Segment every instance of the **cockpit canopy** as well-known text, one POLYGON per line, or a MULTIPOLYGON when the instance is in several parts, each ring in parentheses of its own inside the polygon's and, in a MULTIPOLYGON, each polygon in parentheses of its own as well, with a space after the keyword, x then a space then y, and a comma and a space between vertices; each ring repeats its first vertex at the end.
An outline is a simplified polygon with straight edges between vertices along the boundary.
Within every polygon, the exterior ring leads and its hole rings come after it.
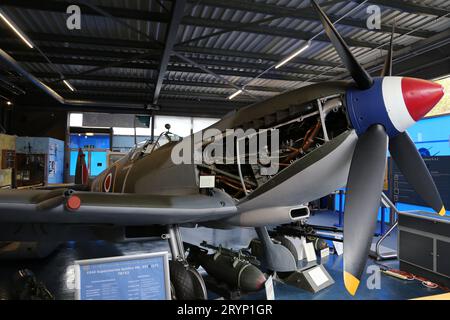
POLYGON ((129 153, 130 159, 133 160, 151 153, 155 150, 168 143, 181 141, 182 139, 181 137, 173 133, 169 132, 162 132, 158 137, 155 142, 152 138, 150 138, 144 141, 140 142, 131 149, 129 153))

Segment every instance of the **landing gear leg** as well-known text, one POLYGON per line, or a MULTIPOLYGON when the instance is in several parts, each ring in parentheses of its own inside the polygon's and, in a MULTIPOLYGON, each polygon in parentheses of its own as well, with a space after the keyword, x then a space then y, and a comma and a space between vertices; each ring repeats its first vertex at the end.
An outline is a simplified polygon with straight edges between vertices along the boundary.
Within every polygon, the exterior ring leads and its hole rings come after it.
POLYGON ((163 237, 168 240, 172 255, 172 259, 169 263, 172 293, 172 298, 180 300, 207 300, 207 294, 206 287, 202 277, 194 267, 190 266, 185 257, 185 252, 180 231, 178 225, 169 225, 167 229, 168 233, 163 237))

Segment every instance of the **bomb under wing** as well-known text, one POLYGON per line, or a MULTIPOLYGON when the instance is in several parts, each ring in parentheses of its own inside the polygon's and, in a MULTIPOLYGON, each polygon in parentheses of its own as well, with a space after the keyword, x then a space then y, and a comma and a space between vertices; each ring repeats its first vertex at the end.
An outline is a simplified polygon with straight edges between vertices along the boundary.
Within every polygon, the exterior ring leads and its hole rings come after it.
POLYGON ((261 289, 266 281, 266 277, 262 271, 239 254, 230 250, 219 248, 219 250, 212 254, 208 254, 208 251, 195 246, 189 246, 190 255, 188 259, 203 267, 208 274, 218 280, 227 284, 230 288, 237 289, 247 292, 253 292, 261 289))

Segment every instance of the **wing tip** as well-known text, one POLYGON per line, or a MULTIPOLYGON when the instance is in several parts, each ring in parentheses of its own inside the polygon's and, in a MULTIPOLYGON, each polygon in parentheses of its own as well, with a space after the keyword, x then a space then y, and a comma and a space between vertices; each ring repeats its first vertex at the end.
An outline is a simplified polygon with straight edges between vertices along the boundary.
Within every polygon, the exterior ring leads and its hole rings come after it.
POLYGON ((360 283, 360 280, 355 277, 355 276, 348 272, 344 271, 344 283, 346 288, 350 295, 354 296, 355 295, 360 283))

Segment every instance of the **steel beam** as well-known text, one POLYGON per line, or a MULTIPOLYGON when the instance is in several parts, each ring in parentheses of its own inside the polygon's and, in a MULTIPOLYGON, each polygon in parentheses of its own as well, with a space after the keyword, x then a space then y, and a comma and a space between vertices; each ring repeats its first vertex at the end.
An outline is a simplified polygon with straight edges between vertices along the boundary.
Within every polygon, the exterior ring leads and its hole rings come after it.
MULTIPOLYGON (((141 107, 118 107, 112 106, 108 107, 94 106, 80 106, 66 105, 63 110, 67 112, 102 112, 109 113, 132 114, 142 114, 146 111, 141 107)), ((52 101, 33 99, 34 100, 31 105, 28 97, 27 99, 17 100, 16 99, 16 103, 20 105, 21 110, 27 112, 55 112, 62 111, 61 105, 55 105, 50 102, 52 101)))
MULTIPOLYGON (((198 63, 206 66, 210 66, 227 67, 235 69, 253 69, 262 72, 270 67, 270 63, 265 63, 239 62, 235 61, 225 60, 198 58, 191 58, 198 63)), ((283 67, 282 72, 296 74, 303 74, 318 75, 323 73, 323 70, 321 71, 309 69, 298 67, 283 67)), ((185 64, 185 62, 175 56, 171 61, 185 64)), ((331 71, 327 75, 340 74, 340 72, 335 70, 331 71)))
MULTIPOLYGON (((107 38, 93 38, 82 36, 67 36, 55 34, 37 33, 27 33, 33 41, 58 42, 68 46, 72 43, 105 46, 115 48, 121 48, 129 50, 137 49, 142 50, 149 50, 154 51, 161 47, 159 42, 150 43, 145 41, 137 41, 107 38)), ((182 53, 190 53, 203 54, 215 56, 232 57, 237 57, 276 62, 284 58, 284 56, 254 52, 249 52, 233 50, 229 50, 188 46, 179 46, 175 45, 175 51, 182 53)), ((336 67, 340 64, 323 60, 296 58, 294 62, 301 64, 317 66, 336 67)), ((15 38, 10 38, 11 35, 0 28, 0 46, 6 50, 8 45, 14 45, 20 41, 15 38)), ((103 50, 105 55, 109 55, 110 50, 103 50)))
MULTIPOLYGON (((122 83, 134 83, 142 85, 148 84, 147 79, 115 76, 95 75, 66 74, 67 79, 84 81, 88 84, 91 82, 122 83)), ((165 80, 164 82, 163 91, 165 86, 177 86, 196 87, 209 88, 230 89, 229 85, 222 83, 214 83, 190 81, 178 80, 165 80)), ((250 85, 245 87, 251 91, 256 91, 280 93, 286 90, 284 88, 263 86, 254 86, 250 85)), ((56 79, 60 76, 55 73, 49 73, 42 72, 38 73, 34 73, 35 76, 42 79, 56 79)), ((119 89, 124 87, 113 86, 111 87, 119 89)), ((20 79, 16 79, 15 81, 22 80, 20 79)))
MULTIPOLYGON (((205 66, 205 68, 217 74, 224 76, 233 76, 253 78, 261 72, 255 71, 230 69, 218 68, 217 69, 212 66, 205 66)), ((52 57, 51 59, 53 63, 57 64, 87 66, 97 66, 100 64, 104 63, 104 61, 85 59, 68 58, 52 57)), ((290 81, 309 81, 310 78, 305 76, 285 73, 281 72, 271 71, 264 74, 261 78, 266 79, 290 81)), ((144 62, 140 63, 130 62, 122 64, 120 68, 138 69, 145 70, 156 70, 159 66, 157 62, 144 62)), ((191 73, 208 73, 205 71, 193 66, 185 66, 169 65, 165 71, 169 71, 191 73)), ((14 55, 17 61, 30 63, 46 63, 45 59, 41 56, 19 55, 14 55)), ((320 77, 325 80, 331 76, 324 75, 320 77)), ((69 75, 65 75, 65 79, 72 79, 69 75)), ((321 79, 316 79, 315 82, 316 82, 321 79)), ((337 76, 334 72, 333 76, 337 76)))
MULTIPOLYGON (((51 57, 51 61, 55 64, 73 65, 88 66, 98 66, 104 64, 105 60, 98 60, 81 58, 81 59, 70 57, 71 58, 57 57, 51 57)), ((149 70, 157 70, 159 66, 158 62, 149 62, 148 61, 139 63, 133 62, 121 63, 120 68, 140 69, 149 70)), ((48 63, 42 56, 34 55, 23 55, 15 54, 14 56, 17 61, 37 63, 48 63)))
MULTIPOLYGON (((148 79, 139 78, 131 77, 127 77, 112 75, 90 75, 70 74, 66 73, 65 77, 72 80, 95 81, 105 82, 109 82, 116 83, 114 82, 125 83, 139 83, 146 84, 148 81, 148 79)), ((58 74, 49 72, 37 72, 33 74, 38 78, 45 79, 56 79, 60 76, 58 74)))
MULTIPOLYGON (((203 54, 215 56, 234 57, 246 58, 258 60, 264 60, 277 62, 282 60, 285 56, 253 52, 249 52, 234 50, 227 50, 211 48, 205 48, 190 46, 177 46, 176 50, 180 52, 189 53, 203 54)), ((296 63, 303 64, 318 66, 330 67, 334 68, 339 66, 341 64, 323 60, 296 58, 296 63)))
MULTIPOLYGON (((287 81, 308 81, 310 78, 299 75, 293 75, 273 72, 269 72, 260 77, 262 79, 280 80, 287 81)), ((227 69, 221 69, 207 68, 217 74, 224 76, 233 76, 242 77, 253 78, 260 74, 259 72, 248 71, 227 69)), ((207 73, 194 67, 170 66, 167 71, 183 72, 192 73, 207 73)), ((322 77, 324 79, 330 78, 324 74, 322 77)), ((321 79, 315 79, 316 82, 321 79)))
POLYGON ((164 78, 170 59, 176 39, 177 34, 180 23, 183 16, 186 0, 177 0, 173 3, 170 22, 166 32, 165 43, 164 49, 161 58, 159 66, 158 75, 155 83, 155 87, 153 97, 153 103, 157 104, 162 85, 164 78))
MULTIPOLYGON (((196 116, 220 117, 232 110, 246 106, 248 103, 236 101, 232 101, 186 100, 170 99, 161 97, 159 104, 162 108, 154 114, 161 115, 196 116)), ((129 100, 131 99, 122 99, 116 98, 113 103, 123 104, 123 106, 118 106, 112 103, 110 107, 105 106, 73 105, 64 105, 64 111, 87 112, 127 113, 133 114, 146 112, 143 106, 149 101, 141 99, 129 100), (142 105, 142 108, 134 107, 136 105, 142 105), (126 107, 128 102, 130 106, 126 107)), ((23 99, 16 99, 17 104, 26 109, 33 109, 44 112, 47 111, 56 111, 61 110, 61 105, 55 104, 52 100, 44 99, 36 99, 30 100, 29 98, 23 99)), ((82 99, 95 100, 104 99, 104 96, 92 95, 83 95, 75 96, 82 99)), ((70 97, 75 95, 67 95, 70 97)))
MULTIPOLYGON (((79 4, 84 15, 102 16, 98 12, 75 1, 59 1, 47 0, 43 1, 27 0, 2 0, 2 5, 4 6, 17 8, 28 9, 52 12, 57 12, 66 15, 67 7, 74 4, 79 4)), ((150 21, 166 23, 170 20, 169 14, 162 12, 155 12, 143 10, 136 10, 124 8, 97 6, 101 9, 116 17, 134 20, 150 21)))
MULTIPOLYGON (((52 42, 61 43, 65 46, 69 46, 74 43, 79 44, 83 44, 97 46, 105 46, 119 48, 153 50, 162 50, 163 46, 163 43, 158 41, 140 41, 123 39, 111 38, 80 36, 69 35, 53 33, 49 33, 27 32, 27 36, 34 41, 41 42, 52 42)), ((0 25, 0 38, 3 45, 6 41, 20 43, 20 39, 13 38, 10 32, 3 28, 3 25, 0 25)))
MULTIPOLYGON (((166 80, 163 85, 172 86, 178 86, 195 87, 212 88, 225 89, 229 89, 229 85, 222 83, 216 83, 200 82, 192 81, 172 80, 166 80)), ((277 87, 261 86, 250 85, 245 88, 250 91, 256 91, 267 92, 280 93, 286 90, 283 88, 277 87)))
MULTIPOLYGON (((103 94, 127 94, 141 96, 146 95, 150 96, 151 95, 147 90, 143 88, 129 87, 108 86, 88 85, 84 84, 82 85, 76 85, 77 92, 85 92, 103 94)), ((55 86, 55 85, 51 87, 59 92, 65 92, 70 93, 71 91, 65 86, 61 85, 55 86)), ((34 90, 30 90, 31 93, 34 90)))
MULTIPOLYGON (((143 90, 138 90, 122 89, 118 88, 114 89, 100 90, 95 90, 98 88, 87 88, 79 89, 77 86, 77 96, 89 95, 93 95, 107 97, 110 99, 114 97, 118 97, 130 99, 131 101, 139 99, 149 102, 153 96, 143 90)), ((159 97, 167 97, 176 98, 180 100, 187 101, 195 100, 199 101, 205 99, 213 101, 225 101, 229 93, 207 93, 187 91, 162 90, 159 97)), ((255 102, 244 95, 240 95, 235 101, 244 102, 249 104, 255 102)), ((57 90, 65 96, 69 96, 72 94, 69 89, 61 87, 57 90)), ((105 101, 105 98, 101 99, 105 101)))
MULTIPOLYGON (((114 61, 124 60, 128 60, 132 61, 137 60, 141 61, 144 60, 159 60, 161 54, 161 50, 135 50, 138 52, 130 52, 118 51, 104 50, 96 48, 83 49, 66 47, 46 46, 40 46, 40 48, 47 56, 58 55, 88 57, 103 58, 114 59, 114 61), (142 55, 141 57, 137 57, 137 55, 142 55)), ((30 54, 30 51, 25 48, 21 43, 12 43, 8 41, 0 40, 0 45, 2 49, 12 53, 23 54, 30 54)))
MULTIPOLYGON (((152 51, 148 51, 131 56, 130 53, 112 51, 85 49, 76 49, 52 47, 41 47, 41 49, 48 57, 65 55, 70 57, 77 56, 83 57, 111 59, 113 61, 105 61, 105 64, 89 72, 89 73, 113 67, 118 67, 130 62, 142 61, 147 63, 151 60, 159 60, 160 56, 152 51)), ((200 64, 210 66, 221 66, 223 67, 252 69, 264 71, 270 66, 270 61, 252 62, 244 62, 226 60, 198 58, 193 58, 192 60, 200 64)), ((305 74, 322 74, 323 71, 314 70, 300 67, 292 67, 284 67, 282 72, 305 74)), ((29 56, 31 52, 24 50, 23 45, 19 48, 15 45, 7 44, 2 46, 3 49, 8 51, 17 56, 29 56)), ((177 57, 172 57, 171 61, 185 64, 186 62, 177 57)), ((330 70, 329 74, 338 74, 339 70, 330 70)))
MULTIPOLYGON (((113 87, 99 86, 77 85, 77 93, 81 94, 85 93, 90 94, 106 95, 111 96, 118 95, 139 98, 147 98, 149 99, 153 96, 146 89, 140 88, 113 87)), ((196 98, 201 98, 216 99, 224 101, 224 100, 230 93, 206 92, 198 92, 191 90, 187 91, 185 88, 183 91, 179 90, 169 90, 162 88, 160 95, 166 95, 184 97, 189 97, 189 99, 196 98)), ((72 92, 67 87, 59 85, 51 87, 66 96, 72 92)), ((239 99, 246 101, 252 102, 254 101, 249 99, 245 95, 241 95, 237 101, 241 101, 239 99)), ((33 93, 34 92, 40 92, 36 89, 32 89, 27 92, 33 93)))

